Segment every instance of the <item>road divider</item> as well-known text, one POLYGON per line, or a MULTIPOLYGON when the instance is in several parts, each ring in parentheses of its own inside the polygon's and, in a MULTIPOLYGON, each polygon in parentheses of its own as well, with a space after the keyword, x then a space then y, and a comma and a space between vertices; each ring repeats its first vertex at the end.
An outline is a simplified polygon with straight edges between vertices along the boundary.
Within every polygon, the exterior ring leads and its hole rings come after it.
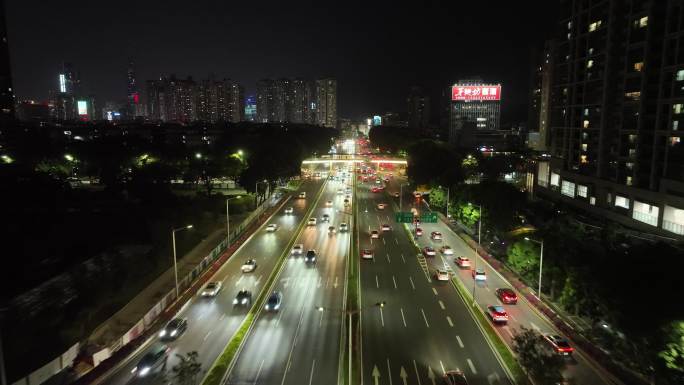
POLYGON ((313 203, 307 210, 293 236, 278 259, 273 269, 259 295, 240 325, 222 352, 211 367, 202 381, 201 385, 218 385, 225 383, 225 379, 230 373, 249 333, 252 329, 255 321, 260 313, 271 289, 276 282, 282 270, 285 261, 290 254, 291 249, 306 226, 307 220, 317 206, 328 182, 326 180, 321 187, 313 203))

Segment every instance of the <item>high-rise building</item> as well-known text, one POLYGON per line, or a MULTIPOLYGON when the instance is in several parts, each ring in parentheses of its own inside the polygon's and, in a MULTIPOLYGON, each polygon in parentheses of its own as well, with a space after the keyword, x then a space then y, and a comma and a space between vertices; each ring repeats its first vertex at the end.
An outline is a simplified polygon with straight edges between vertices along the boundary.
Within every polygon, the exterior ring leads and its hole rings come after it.
POLYGON ((257 107, 256 98, 254 95, 250 95, 246 97, 244 113, 246 121, 254 122, 257 118, 257 107))
POLYGON ((256 109, 257 122, 262 123, 271 122, 275 122, 274 93, 274 82, 270 79, 262 79, 257 82, 257 92, 256 99, 257 111, 256 109))
POLYGON ((290 81, 290 86, 288 98, 289 104, 287 111, 287 119, 289 122, 300 123, 307 123, 306 115, 307 107, 307 102, 306 81, 302 79, 294 79, 290 81))
POLYGON ((546 41, 542 51, 534 50, 532 56, 532 60, 534 67, 531 73, 530 100, 529 109, 528 126, 530 133, 536 133, 536 141, 530 146, 537 151, 547 151, 550 142, 549 129, 548 130, 550 114, 549 106, 551 95, 552 77, 553 71, 554 45, 554 41, 546 41))
POLYGON ((430 98, 426 96, 421 87, 413 86, 410 90, 407 100, 408 110, 408 127, 415 129, 427 128, 430 118, 430 98))
POLYGON ((0 1, 0 122, 14 119, 14 93, 12 85, 12 79, 11 75, 8 42, 6 28, 6 18, 4 4, 4 0, 0 1))
POLYGON ((317 124, 322 126, 336 128, 337 126, 337 80, 330 78, 320 79, 316 81, 316 97, 317 119, 317 124))
POLYGON ((174 75, 167 77, 161 76, 159 80, 146 81, 146 101, 147 117, 151 120, 172 121, 186 123, 198 120, 204 120, 214 122, 220 120, 227 120, 227 101, 225 97, 227 93, 225 85, 227 81, 216 81, 212 79, 201 81, 199 85, 190 77, 183 79, 179 79, 174 75))
POLYGON ((565 0, 560 3, 559 31, 552 59, 552 83, 550 103, 551 161, 538 161, 536 190, 540 193, 621 223, 644 230, 680 237, 684 236, 684 146, 679 122, 684 125, 684 55, 680 54, 679 36, 684 33, 683 5, 680 0, 615 0, 593 1, 565 0))
POLYGON ((244 87, 236 82, 228 80, 225 87, 226 95, 226 101, 227 107, 225 120, 234 123, 240 122, 245 120, 245 110, 244 87))
POLYGON ((317 124, 318 111, 317 106, 317 101, 316 82, 308 80, 304 82, 304 97, 305 101, 304 116, 303 122, 309 124, 317 124))
POLYGON ((289 79, 282 78, 274 81, 273 92, 273 103, 272 107, 273 113, 272 122, 286 122, 289 110, 291 107, 291 84, 289 79))
POLYGON ((135 73, 134 62, 131 60, 129 60, 127 75, 127 119, 133 119, 138 116, 142 116, 142 108, 143 104, 141 102, 135 73))
POLYGON ((501 88, 500 84, 484 84, 481 79, 468 79, 466 80, 461 80, 451 87, 450 110, 450 131, 459 125, 459 121, 463 120, 475 123, 476 130, 499 130, 501 88))
POLYGON ((160 101, 160 94, 161 86, 160 81, 156 80, 147 80, 145 88, 146 115, 149 120, 162 120, 160 108, 161 108, 160 101))

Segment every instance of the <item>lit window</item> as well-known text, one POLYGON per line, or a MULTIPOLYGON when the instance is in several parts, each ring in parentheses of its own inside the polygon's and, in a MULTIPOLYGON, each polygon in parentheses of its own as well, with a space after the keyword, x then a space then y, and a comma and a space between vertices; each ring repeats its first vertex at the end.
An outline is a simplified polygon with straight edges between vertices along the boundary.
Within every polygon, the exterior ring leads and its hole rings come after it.
POLYGON ((589 120, 584 120, 583 123, 583 128, 589 128, 589 124, 590 124, 589 120))
POLYGON ((568 33, 567 35, 567 39, 570 40, 572 36, 571 33, 568 33))
POLYGON ((632 91, 634 92, 629 92, 625 93, 625 96, 629 99, 635 100, 639 100, 640 98, 640 91, 632 91))
POLYGON ((588 50, 588 54, 591 55, 593 54, 594 50, 593 46, 592 48, 589 48, 588 50))
POLYGON ((684 81, 684 69, 682 70, 678 70, 676 74, 676 80, 679 81, 684 81))
POLYGON ((589 25, 589 32, 592 32, 598 29, 601 25, 602 21, 600 20, 594 22, 589 25))
POLYGON ((643 67, 643 62, 635 62, 633 65, 634 70, 637 71, 642 71, 643 67))
POLYGON ((634 166, 634 163, 632 162, 626 162, 625 165, 628 170, 632 170, 634 166))
POLYGON ((572 27, 572 21, 569 21, 567 24, 567 28, 569 31, 572 27))
POLYGON ((595 205, 596 203, 596 198, 594 197, 590 197, 589 203, 592 205, 595 205))
POLYGON ((580 163, 584 164, 588 163, 588 159, 587 155, 581 155, 580 158, 580 163))
POLYGON ((586 152, 588 147, 589 146, 585 143, 582 143, 581 146, 582 151, 586 152))
POLYGON ((620 207, 627 209, 629 209, 629 204, 630 202, 628 198, 622 196, 616 195, 615 200, 615 206, 620 207))
POLYGON ((630 134, 628 137, 629 142, 631 143, 635 143, 637 135, 634 134, 630 134))
POLYGON ((577 185, 577 194, 578 196, 586 198, 587 196, 588 190, 587 186, 583 185, 577 185))
POLYGON ((639 19, 639 27, 646 27, 648 24, 648 17, 646 16, 639 19))
POLYGON ((676 114, 681 114, 684 109, 684 104, 674 104, 673 107, 673 112, 676 114))
POLYGON ((575 183, 565 180, 563 180, 561 186, 561 194, 569 197, 574 198, 575 194, 575 183))
POLYGON ((584 110, 584 116, 589 116, 589 110, 590 109, 586 108, 584 110))
POLYGON ((678 120, 674 120, 672 123, 672 130, 678 130, 678 120))
POLYGON ((627 186, 631 186, 632 184, 632 176, 627 176, 626 179, 626 184, 627 186))
POLYGON ((560 179, 560 175, 555 173, 551 173, 551 175, 550 184, 553 186, 559 186, 560 179))
POLYGON ((635 156, 636 154, 636 150, 634 149, 629 149, 628 154, 630 158, 635 156))
POLYGON ((593 60, 588 60, 587 63, 587 68, 591 68, 593 65, 593 60))
POLYGON ((670 137, 670 141, 669 142, 671 146, 672 146, 676 145, 680 143, 681 139, 680 137, 670 137))

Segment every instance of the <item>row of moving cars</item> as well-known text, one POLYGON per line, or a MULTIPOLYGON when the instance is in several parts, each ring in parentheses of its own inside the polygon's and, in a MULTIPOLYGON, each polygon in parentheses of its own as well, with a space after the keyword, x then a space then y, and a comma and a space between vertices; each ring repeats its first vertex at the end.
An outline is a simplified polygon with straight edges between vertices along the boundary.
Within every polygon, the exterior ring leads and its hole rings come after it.
MULTIPOLYGON (((566 339, 561 336, 550 333, 545 333, 540 336, 557 354, 568 356, 572 354, 574 350, 566 339)), ((487 278, 486 271, 482 268, 472 269, 472 265, 470 259, 464 256, 459 256, 454 259, 454 263, 461 269, 471 269, 471 276, 475 281, 484 282, 487 278)), ((494 324, 507 324, 509 317, 507 312, 502 305, 487 305, 487 315, 494 324)), ((517 304, 518 298, 516 293, 510 288, 497 288, 494 293, 501 303, 505 305, 513 305, 517 304)), ((450 278, 448 271, 439 268, 434 277, 439 281, 448 281, 450 278)), ((436 256, 436 252, 433 247, 427 246, 423 248, 423 255, 427 257, 432 257, 436 256)), ((440 250, 444 256, 453 256, 453 249, 447 245, 443 245, 440 250)), ((436 231, 431 233, 431 239, 434 241, 442 241, 442 234, 436 231)))
MULTIPOLYGON (((158 334, 160 342, 154 344, 150 349, 139 361, 137 365, 133 368, 132 372, 136 377, 143 378, 148 376, 165 370, 168 359, 169 348, 165 343, 179 338, 188 328, 188 322, 187 318, 174 318, 165 325, 158 334)), ((221 291, 223 286, 221 281, 211 281, 206 284, 199 294, 204 298, 215 298, 221 291)), ((233 306, 251 306, 253 300, 252 292, 246 289, 241 289, 233 300, 233 306)), ((282 292, 274 291, 269 295, 264 308, 267 311, 278 311, 282 302, 282 292)), ((241 267, 242 273, 253 273, 257 268, 257 262, 255 258, 248 258, 241 267)), ((274 232, 278 230, 278 225, 273 223, 266 225, 265 232, 274 232)), ((293 214, 294 211, 292 207, 287 207, 284 211, 286 215, 293 214)), ((299 194, 299 198, 305 198, 307 193, 303 192, 299 194)))

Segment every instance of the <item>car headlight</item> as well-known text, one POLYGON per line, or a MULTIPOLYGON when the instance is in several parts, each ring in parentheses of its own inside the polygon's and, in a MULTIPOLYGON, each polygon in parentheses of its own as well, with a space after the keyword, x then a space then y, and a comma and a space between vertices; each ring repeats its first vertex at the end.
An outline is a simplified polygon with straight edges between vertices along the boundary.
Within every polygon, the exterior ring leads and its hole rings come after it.
POLYGON ((270 310, 270 308, 271 308, 269 304, 266 304, 265 307, 266 310, 270 310))
POLYGON ((233 304, 238 304, 238 299, 237 298, 233 300, 233 304))
POLYGON ((172 337, 176 335, 177 335, 177 330, 173 330, 170 334, 171 337, 172 335, 172 337))
POLYGON ((148 367, 144 367, 146 368, 142 368, 139 373, 140 376, 145 376, 150 372, 150 368, 148 367))
POLYGON ((166 334, 166 330, 161 330, 159 333, 159 337, 164 337, 166 334))
POLYGON ((274 306, 274 309, 277 310, 279 309, 280 305, 278 304, 274 306))
POLYGON ((246 304, 247 303, 247 299, 245 298, 243 298, 241 302, 242 304, 246 304))

